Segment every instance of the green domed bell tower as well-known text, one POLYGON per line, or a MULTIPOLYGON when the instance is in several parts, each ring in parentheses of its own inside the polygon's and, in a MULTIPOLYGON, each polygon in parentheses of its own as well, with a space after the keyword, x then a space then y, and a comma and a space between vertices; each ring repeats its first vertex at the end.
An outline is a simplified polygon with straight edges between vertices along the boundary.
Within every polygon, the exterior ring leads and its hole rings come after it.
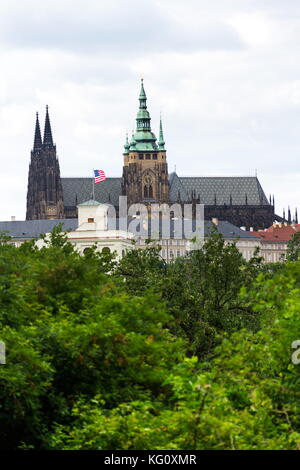
POLYGON ((124 160, 122 184, 122 194, 127 196, 129 204, 141 202, 167 202, 169 198, 168 168, 166 156, 165 144, 163 134, 162 121, 160 118, 160 126, 159 139, 158 143, 155 135, 151 130, 151 118, 147 108, 147 100, 142 78, 141 83, 141 89, 139 97, 139 108, 136 120, 136 129, 129 144, 127 135, 124 150, 124 160))

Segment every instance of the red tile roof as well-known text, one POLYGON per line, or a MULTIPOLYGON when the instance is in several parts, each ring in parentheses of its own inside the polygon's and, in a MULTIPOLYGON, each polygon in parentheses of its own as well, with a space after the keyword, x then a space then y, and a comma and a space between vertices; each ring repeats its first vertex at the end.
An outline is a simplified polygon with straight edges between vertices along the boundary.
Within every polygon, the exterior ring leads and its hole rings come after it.
POLYGON ((291 238, 293 234, 300 231, 300 224, 286 225, 282 225, 276 224, 263 231, 256 231, 251 232, 252 234, 260 237, 261 241, 284 242, 288 242, 291 238))

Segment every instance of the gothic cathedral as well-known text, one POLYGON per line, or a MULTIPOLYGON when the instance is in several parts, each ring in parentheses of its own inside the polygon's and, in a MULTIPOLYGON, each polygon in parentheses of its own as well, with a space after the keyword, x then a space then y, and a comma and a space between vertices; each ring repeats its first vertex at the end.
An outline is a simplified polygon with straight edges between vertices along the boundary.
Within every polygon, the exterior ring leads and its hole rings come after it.
POLYGON ((209 220, 216 218, 230 222, 234 225, 256 230, 268 227, 275 221, 284 221, 285 219, 275 214, 274 205, 274 197, 268 200, 259 181, 257 176, 242 176, 208 177, 204 176, 180 177, 176 172, 168 173, 168 168, 162 122, 160 118, 159 136, 158 141, 151 129, 151 119, 147 107, 147 99, 142 79, 139 100, 139 107, 136 119, 136 129, 129 143, 127 135, 123 155, 123 177, 110 177, 108 165, 103 168, 107 174, 106 180, 94 186, 94 191, 92 191, 93 177, 61 178, 59 164, 52 136, 48 107, 46 113, 44 137, 42 142, 38 115, 36 121, 34 142, 29 169, 26 219, 60 219, 77 217, 77 205, 95 197, 98 202, 113 205, 118 210, 120 195, 127 196, 128 205, 135 203, 149 203, 153 202, 186 204, 187 203, 204 203, 205 218, 209 220))

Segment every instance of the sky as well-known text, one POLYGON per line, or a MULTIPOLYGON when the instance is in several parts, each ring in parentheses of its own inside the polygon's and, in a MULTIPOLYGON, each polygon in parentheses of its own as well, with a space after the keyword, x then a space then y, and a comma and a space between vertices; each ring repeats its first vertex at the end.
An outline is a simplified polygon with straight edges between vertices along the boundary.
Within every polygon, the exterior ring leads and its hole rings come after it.
POLYGON ((253 176, 257 174, 267 196, 274 193, 276 214, 282 215, 283 207, 300 208, 300 0, 142 0, 22 0, 0 0, 0 157, 1 161, 0 220, 10 220, 13 215, 19 220, 25 219, 28 170, 34 134, 35 112, 39 111, 42 128, 44 124, 45 106, 49 105, 53 136, 56 143, 62 176, 92 176, 92 168, 103 169, 109 177, 122 176, 124 136, 135 128, 140 81, 143 76, 153 131, 158 135, 160 112, 162 114, 169 172, 176 170, 180 176, 253 176))

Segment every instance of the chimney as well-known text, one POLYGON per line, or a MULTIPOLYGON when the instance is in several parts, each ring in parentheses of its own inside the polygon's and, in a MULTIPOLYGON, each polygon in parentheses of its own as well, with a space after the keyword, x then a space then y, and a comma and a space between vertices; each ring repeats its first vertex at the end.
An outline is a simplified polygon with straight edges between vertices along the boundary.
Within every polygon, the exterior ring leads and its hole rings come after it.
POLYGON ((212 223, 217 226, 218 226, 219 222, 218 218, 212 218, 212 223))
POLYGON ((11 216, 11 221, 16 221, 16 217, 15 216, 11 216))

